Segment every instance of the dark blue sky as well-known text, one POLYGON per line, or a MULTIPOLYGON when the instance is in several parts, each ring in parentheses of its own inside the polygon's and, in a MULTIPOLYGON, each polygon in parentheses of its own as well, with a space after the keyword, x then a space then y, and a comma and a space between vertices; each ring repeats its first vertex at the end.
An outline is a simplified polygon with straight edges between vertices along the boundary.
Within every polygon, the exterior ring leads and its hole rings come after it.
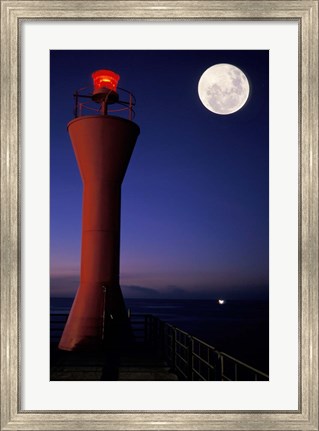
POLYGON ((269 190, 268 51, 51 51, 51 111, 50 162, 51 194, 51 295, 73 294, 78 286, 80 262, 82 184, 66 126, 73 117, 73 91, 91 84, 91 72, 100 69, 111 69, 121 76, 119 86, 132 91, 137 99, 135 121, 140 127, 141 131, 123 183, 122 193, 121 264, 121 283, 124 295, 132 297, 185 297, 265 298, 268 294, 269 190), (246 75, 250 84, 250 97, 245 106, 234 115, 216 115, 206 109, 199 100, 197 89, 199 78, 207 68, 218 63, 230 63, 240 68, 246 75))

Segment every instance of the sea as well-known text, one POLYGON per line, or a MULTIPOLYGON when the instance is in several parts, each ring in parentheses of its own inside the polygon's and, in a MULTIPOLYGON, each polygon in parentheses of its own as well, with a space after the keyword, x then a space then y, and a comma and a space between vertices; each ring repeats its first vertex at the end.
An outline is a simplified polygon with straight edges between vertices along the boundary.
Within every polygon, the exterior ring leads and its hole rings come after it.
MULTIPOLYGON (((221 305, 216 298, 211 300, 189 299, 134 299, 126 298, 125 301, 132 314, 151 314, 181 329, 213 346, 218 350, 226 353, 267 374, 269 373, 269 302, 260 300, 227 300, 221 305)), ((50 305, 51 317, 55 314, 68 314, 74 298, 62 298, 52 297, 50 305)))

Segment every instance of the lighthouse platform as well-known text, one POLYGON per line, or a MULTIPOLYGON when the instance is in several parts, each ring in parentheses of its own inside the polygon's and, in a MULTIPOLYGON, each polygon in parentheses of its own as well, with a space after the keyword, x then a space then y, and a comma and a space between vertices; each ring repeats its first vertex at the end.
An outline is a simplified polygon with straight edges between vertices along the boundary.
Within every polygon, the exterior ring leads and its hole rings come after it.
POLYGON ((127 345, 105 345, 87 350, 70 352, 57 349, 58 341, 67 317, 68 316, 55 314, 51 316, 51 352, 50 381, 76 381, 98 380, 111 381, 117 380, 132 381, 163 381, 182 380, 231 381, 269 381, 269 376, 261 371, 223 352, 219 351, 212 346, 180 329, 159 319, 152 315, 138 314, 129 316, 134 337, 127 345))
POLYGON ((125 381, 167 381, 178 380, 178 376, 173 372, 167 362, 155 351, 145 346, 137 344, 133 346, 130 352, 111 350, 80 352, 66 352, 57 350, 57 346, 52 345, 51 368, 51 381, 59 381, 63 380, 72 381, 99 381, 103 380, 108 381, 114 380, 125 381))

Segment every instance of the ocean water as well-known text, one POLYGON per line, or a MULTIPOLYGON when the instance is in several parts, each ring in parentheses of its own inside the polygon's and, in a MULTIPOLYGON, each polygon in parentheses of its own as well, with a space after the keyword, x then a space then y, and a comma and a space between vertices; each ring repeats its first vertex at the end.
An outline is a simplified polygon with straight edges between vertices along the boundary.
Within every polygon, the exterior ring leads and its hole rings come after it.
MULTIPOLYGON (((242 301, 230 300, 221 305, 215 300, 141 299, 125 299, 126 306, 131 309, 131 314, 152 314, 169 323, 208 343, 218 349, 266 373, 269 373, 269 301, 242 301)), ((68 314, 73 301, 73 298, 51 298, 51 315, 56 313, 68 314)))

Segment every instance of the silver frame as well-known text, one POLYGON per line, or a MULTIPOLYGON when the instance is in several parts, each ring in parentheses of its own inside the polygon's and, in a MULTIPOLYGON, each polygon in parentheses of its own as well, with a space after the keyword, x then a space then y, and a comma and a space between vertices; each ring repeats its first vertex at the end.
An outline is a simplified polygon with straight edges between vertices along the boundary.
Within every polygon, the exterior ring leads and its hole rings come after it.
POLYGON ((318 430, 318 219, 318 0, 266 1, 262 0, 238 1, 190 0, 184 1, 100 0, 82 1, 28 0, 10 1, 1 0, 1 8, 1 227, 1 293, 1 430, 188 430, 318 430), (299 379, 299 408, 295 411, 211 411, 181 412, 167 411, 114 412, 74 411, 70 412, 38 411, 20 411, 19 370, 19 308, 21 239, 20 234, 20 168, 19 155, 22 144, 19 135, 19 22, 26 20, 102 19, 175 20, 181 19, 194 20, 296 20, 299 24, 299 117, 300 135, 299 168, 299 329, 300 372, 299 379))

